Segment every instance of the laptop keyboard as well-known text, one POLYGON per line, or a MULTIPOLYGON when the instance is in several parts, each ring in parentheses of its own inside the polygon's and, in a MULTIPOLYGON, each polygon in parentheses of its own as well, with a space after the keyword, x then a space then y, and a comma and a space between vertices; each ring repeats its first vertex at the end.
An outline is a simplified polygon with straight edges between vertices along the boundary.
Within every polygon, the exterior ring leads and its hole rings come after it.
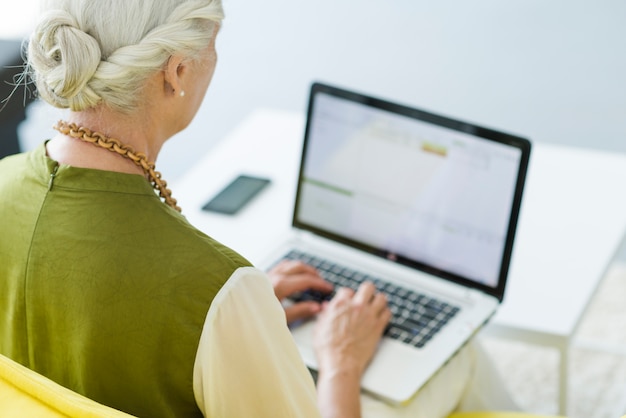
MULTIPOLYGON (((300 260, 316 268, 324 279, 339 287, 346 287, 356 290, 363 281, 370 281, 375 285, 378 291, 386 294, 392 317, 384 333, 388 337, 421 348, 429 341, 459 312, 460 308, 438 300, 415 291, 384 281, 379 278, 353 270, 297 250, 292 250, 283 258, 293 260, 300 260)), ((335 293, 327 294, 315 291, 305 291, 291 297, 296 302, 309 300, 322 301, 331 299, 335 293)))

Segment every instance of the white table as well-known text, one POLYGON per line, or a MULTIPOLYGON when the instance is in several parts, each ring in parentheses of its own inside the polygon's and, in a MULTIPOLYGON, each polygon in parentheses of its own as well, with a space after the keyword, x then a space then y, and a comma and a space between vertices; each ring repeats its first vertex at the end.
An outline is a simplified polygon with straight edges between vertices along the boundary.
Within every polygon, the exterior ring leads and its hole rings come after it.
MULTIPOLYGON (((556 348, 561 352, 559 410, 564 415, 567 406, 568 356, 575 332, 588 305, 622 241, 626 228, 626 155, 539 144, 533 144, 530 163, 504 303, 485 331, 492 335, 556 348)), ((262 259, 268 246, 289 230, 304 128, 304 115, 292 112, 262 109, 254 113, 183 176, 172 188, 173 192, 189 221, 201 230, 237 250, 254 263, 262 259), (235 216, 211 214, 202 211, 201 206, 214 194, 241 172, 270 177, 273 184, 235 216)))

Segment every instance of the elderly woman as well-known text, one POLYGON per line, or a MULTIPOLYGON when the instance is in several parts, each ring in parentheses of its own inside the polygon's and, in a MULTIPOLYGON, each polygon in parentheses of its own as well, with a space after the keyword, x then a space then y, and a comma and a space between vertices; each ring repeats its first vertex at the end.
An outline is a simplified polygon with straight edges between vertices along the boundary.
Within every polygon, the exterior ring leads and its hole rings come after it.
MULTIPOLYGON (((333 300, 323 307, 310 301, 284 309, 278 300, 306 287, 326 292, 333 289, 310 267, 300 263, 281 263, 266 276, 235 252, 198 231, 186 221, 154 163, 165 141, 188 125, 199 108, 216 66, 215 41, 223 15, 220 0, 50 0, 28 44, 28 62, 40 96, 52 105, 70 111, 55 127, 58 133, 35 150, 0 161, 0 217, 3 226, 0 241, 0 352, 69 388, 105 404, 139 416, 291 417, 306 416, 349 417, 361 415, 359 382, 390 317, 385 298, 366 283, 355 292, 340 288, 333 300), (301 360, 285 322, 317 315, 316 352, 320 368, 316 387, 301 360)), ((443 416, 456 405, 467 384, 471 362, 465 349, 436 380, 418 398, 428 398, 438 412, 427 416, 443 416)), ((388 406, 364 398, 369 411, 392 411, 388 406)), ((416 406, 399 412, 406 413, 420 409, 416 406)))
MULTIPOLYGON (((266 275, 250 266, 244 258, 195 229, 185 219, 153 164, 166 140, 189 124, 201 103, 216 66, 215 41, 223 14, 219 0, 100 1, 61 0, 50 1, 29 42, 28 59, 40 96, 55 107, 70 109, 66 120, 56 124, 57 135, 32 152, 0 162, 2 237, 0 241, 0 352, 74 390, 103 403, 139 416, 317 416, 319 407, 325 415, 349 416, 359 414, 358 382, 389 317, 385 299, 368 284, 355 293, 343 291, 323 311, 317 350, 322 367, 319 379, 319 402, 311 376, 301 361, 285 323, 285 315, 266 275)), ((277 291, 294 291, 308 287, 329 291, 331 286, 303 264, 283 264, 273 272, 277 291)), ((321 306, 310 304, 293 307, 290 316, 316 314, 321 306)))

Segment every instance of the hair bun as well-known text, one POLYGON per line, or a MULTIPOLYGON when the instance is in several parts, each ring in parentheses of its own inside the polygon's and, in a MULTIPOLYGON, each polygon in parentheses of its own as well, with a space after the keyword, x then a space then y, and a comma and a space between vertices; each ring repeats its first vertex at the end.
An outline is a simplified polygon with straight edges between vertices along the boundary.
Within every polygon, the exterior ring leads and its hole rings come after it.
POLYGON ((146 83, 150 77, 160 72, 171 55, 179 54, 191 62, 195 61, 210 43, 214 34, 215 25, 223 20, 222 0, 118 0, 114 1, 92 0, 47 0, 44 4, 49 10, 42 18, 31 37, 27 57, 29 70, 41 97, 54 106, 79 111, 101 106, 105 106, 119 112, 130 113, 143 106, 146 83))
POLYGON ((97 104, 101 99, 88 85, 96 71, 101 61, 101 50, 98 41, 80 28, 75 18, 65 11, 59 10, 53 10, 45 13, 34 31, 29 42, 28 51, 30 65, 35 72, 34 77, 40 95, 54 106, 62 108, 69 108, 73 110, 83 110, 97 104))

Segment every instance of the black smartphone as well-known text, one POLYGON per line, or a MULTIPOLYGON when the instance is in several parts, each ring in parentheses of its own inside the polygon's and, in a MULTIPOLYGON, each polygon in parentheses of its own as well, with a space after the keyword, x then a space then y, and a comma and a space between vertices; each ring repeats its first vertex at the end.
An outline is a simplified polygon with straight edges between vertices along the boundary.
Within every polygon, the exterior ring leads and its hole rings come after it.
POLYGON ((235 214, 243 207, 254 197, 270 183, 270 179, 247 175, 239 175, 206 203, 202 208, 203 210, 227 214, 235 214))

